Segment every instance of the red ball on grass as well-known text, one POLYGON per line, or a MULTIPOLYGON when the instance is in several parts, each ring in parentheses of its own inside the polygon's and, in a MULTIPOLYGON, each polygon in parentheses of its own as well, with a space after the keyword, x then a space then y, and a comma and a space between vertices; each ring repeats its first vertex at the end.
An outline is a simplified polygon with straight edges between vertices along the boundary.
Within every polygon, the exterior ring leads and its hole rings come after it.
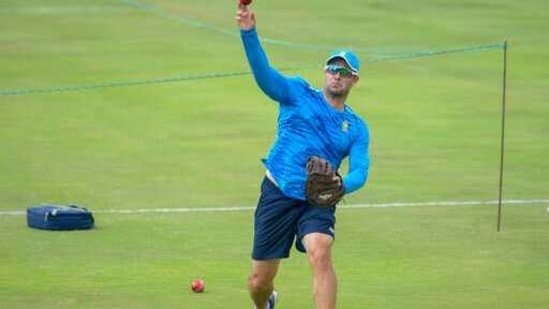
POLYGON ((191 288, 194 293, 201 293, 203 292, 205 288, 205 284, 203 280, 199 279, 194 279, 191 284, 191 288))

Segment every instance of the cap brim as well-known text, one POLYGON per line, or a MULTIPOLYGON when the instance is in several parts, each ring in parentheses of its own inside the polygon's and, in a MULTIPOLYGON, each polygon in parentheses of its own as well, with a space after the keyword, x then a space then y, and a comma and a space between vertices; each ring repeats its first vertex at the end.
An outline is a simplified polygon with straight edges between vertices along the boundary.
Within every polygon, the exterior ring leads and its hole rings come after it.
POLYGON ((348 59, 347 60, 344 56, 338 55, 333 55, 326 60, 326 64, 329 64, 332 60, 337 59, 342 59, 353 72, 357 75, 358 75, 358 70, 354 67, 351 64, 348 59))

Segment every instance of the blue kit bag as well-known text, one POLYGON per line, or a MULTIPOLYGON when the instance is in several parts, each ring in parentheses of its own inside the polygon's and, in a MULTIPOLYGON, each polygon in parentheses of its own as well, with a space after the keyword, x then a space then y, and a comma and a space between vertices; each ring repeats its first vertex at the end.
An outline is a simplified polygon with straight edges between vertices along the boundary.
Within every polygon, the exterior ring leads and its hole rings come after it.
POLYGON ((92 212, 85 208, 79 207, 75 205, 64 206, 52 205, 39 205, 41 206, 27 207, 27 223, 29 227, 34 228, 48 230, 77 230, 90 229, 94 227, 94 218, 92 212))

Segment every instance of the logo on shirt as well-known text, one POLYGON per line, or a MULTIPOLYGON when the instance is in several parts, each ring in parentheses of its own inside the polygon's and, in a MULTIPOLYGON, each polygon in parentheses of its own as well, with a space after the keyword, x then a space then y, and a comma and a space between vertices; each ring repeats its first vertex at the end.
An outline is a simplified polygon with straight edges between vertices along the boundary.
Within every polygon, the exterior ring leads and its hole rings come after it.
POLYGON ((343 132, 347 132, 349 127, 349 122, 346 120, 344 120, 342 124, 342 130, 343 132))

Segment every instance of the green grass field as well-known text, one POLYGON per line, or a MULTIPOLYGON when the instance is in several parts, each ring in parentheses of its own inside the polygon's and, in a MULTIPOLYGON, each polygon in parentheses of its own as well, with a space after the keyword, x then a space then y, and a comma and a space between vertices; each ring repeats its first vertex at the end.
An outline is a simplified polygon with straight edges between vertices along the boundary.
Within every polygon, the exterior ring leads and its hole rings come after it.
MULTIPOLYGON (((235 1, 115 0, 78 1, 74 0, 0 1, 0 183, 0 308, 251 308, 247 291, 253 210, 213 211, 205 210, 255 205, 263 169, 260 158, 266 154, 275 133, 277 107, 258 90, 248 71, 234 19, 235 1), (46 232, 27 228, 24 214, 9 214, 40 203, 78 204, 94 210, 98 228, 83 232, 46 232), (111 213, 107 211, 184 208, 204 211, 111 213), (188 287, 194 277, 206 280, 206 293, 194 295, 188 287)), ((371 173, 367 186, 340 205, 334 254, 339 280, 339 308, 545 308, 549 302, 549 110, 549 51, 547 1, 369 1, 349 0, 338 4, 328 0, 274 1, 255 0, 258 29, 272 64, 289 74, 301 75, 320 88, 322 84, 321 66, 330 48, 352 47, 364 61, 360 80, 348 103, 369 122, 371 133, 371 173), (474 49, 480 45, 501 43, 506 38, 509 43, 504 199, 518 201, 504 204, 501 233, 496 228, 500 157, 502 48, 474 49), (448 50, 461 47, 468 51, 421 57, 421 53, 448 50), (379 205, 402 203, 402 207, 351 207, 358 205, 379 205), (398 56, 395 60, 373 61, 387 55, 398 56)), ((283 264, 276 282, 280 295, 279 308, 313 308, 309 270, 305 256, 295 252, 283 264)))

